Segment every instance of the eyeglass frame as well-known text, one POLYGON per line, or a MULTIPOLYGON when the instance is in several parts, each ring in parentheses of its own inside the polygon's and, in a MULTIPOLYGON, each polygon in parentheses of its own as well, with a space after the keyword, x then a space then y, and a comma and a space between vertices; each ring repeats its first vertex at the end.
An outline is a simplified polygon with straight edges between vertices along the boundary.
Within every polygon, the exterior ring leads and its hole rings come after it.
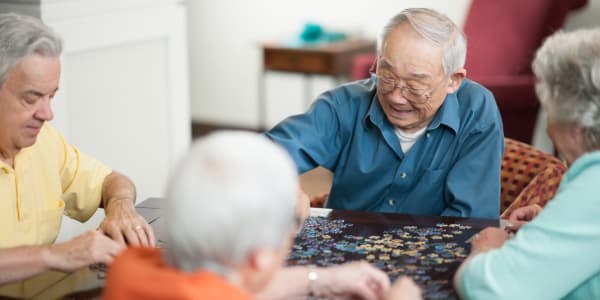
POLYGON ((431 99, 432 95, 441 85, 447 77, 443 77, 445 78, 438 83, 437 83, 435 87, 428 91, 428 93, 426 89, 414 89, 409 87, 405 85, 400 85, 398 81, 394 80, 391 82, 386 78, 381 77, 377 75, 376 71, 376 66, 380 60, 378 58, 371 66, 369 69, 369 74, 376 77, 378 81, 377 86, 379 89, 379 80, 382 80, 384 83, 393 85, 389 91, 384 92, 384 94, 392 93, 396 88, 399 88, 402 96, 408 101, 412 103, 418 104, 422 104, 427 103, 431 99), (416 96, 414 91, 423 91, 423 94, 416 96), (424 100, 416 100, 412 97, 421 97, 424 96, 424 100), (409 96, 412 96, 406 98, 405 91, 409 92, 409 96))

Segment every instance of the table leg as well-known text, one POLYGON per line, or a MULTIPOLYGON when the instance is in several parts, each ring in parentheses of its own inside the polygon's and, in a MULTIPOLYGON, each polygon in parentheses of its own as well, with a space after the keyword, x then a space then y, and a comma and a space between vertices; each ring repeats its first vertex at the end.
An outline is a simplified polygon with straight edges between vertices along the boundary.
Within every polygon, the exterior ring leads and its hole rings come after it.
POLYGON ((267 130, 266 117, 267 112, 266 103, 265 80, 265 71, 261 70, 258 77, 258 130, 260 131, 267 130))

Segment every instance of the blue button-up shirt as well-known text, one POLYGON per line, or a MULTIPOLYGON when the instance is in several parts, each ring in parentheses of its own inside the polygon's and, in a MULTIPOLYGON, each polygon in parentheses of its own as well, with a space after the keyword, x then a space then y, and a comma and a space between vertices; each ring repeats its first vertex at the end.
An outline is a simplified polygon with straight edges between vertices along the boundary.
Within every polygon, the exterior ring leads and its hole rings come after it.
POLYGON ((333 182, 326 206, 334 209, 359 210, 415 214, 491 218, 499 218, 500 170, 504 144, 501 118, 493 96, 488 90, 476 83, 465 79, 456 93, 448 94, 424 133, 407 153, 403 152, 393 126, 387 119, 378 101, 374 78, 343 85, 320 95, 306 113, 289 117, 266 133, 268 137, 288 150, 295 161, 301 174, 320 165, 334 173, 333 182))

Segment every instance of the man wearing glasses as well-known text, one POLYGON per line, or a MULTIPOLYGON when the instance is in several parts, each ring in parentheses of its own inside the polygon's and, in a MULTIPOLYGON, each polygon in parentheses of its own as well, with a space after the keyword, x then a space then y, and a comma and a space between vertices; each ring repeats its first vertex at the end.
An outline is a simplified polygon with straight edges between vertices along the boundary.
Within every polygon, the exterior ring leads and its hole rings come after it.
POLYGON ((499 218, 500 162, 504 148, 501 118, 492 94, 482 86, 465 78, 466 40, 463 33, 448 17, 432 9, 406 9, 393 17, 383 29, 378 45, 378 60, 371 70, 372 78, 346 84, 324 93, 316 100, 308 112, 288 118, 266 133, 268 137, 286 148, 295 160, 300 174, 321 165, 334 173, 333 184, 325 206, 329 208, 428 215, 492 218, 499 218))

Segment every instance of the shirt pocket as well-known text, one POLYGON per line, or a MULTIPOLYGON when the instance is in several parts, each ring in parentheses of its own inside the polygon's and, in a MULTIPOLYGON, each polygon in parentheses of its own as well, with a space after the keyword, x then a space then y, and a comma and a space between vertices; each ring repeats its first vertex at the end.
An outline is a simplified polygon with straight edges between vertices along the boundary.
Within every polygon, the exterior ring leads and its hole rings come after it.
POLYGON ((65 206, 65 202, 61 199, 56 200, 56 206, 52 207, 42 210, 40 215, 39 222, 38 240, 40 244, 49 244, 53 243, 58 235, 60 228, 65 206))
POLYGON ((425 169, 412 191, 412 192, 408 199, 419 199, 417 210, 424 210, 420 213, 427 214, 440 214, 445 208, 445 184, 448 172, 448 168, 443 168, 441 169, 425 169))

